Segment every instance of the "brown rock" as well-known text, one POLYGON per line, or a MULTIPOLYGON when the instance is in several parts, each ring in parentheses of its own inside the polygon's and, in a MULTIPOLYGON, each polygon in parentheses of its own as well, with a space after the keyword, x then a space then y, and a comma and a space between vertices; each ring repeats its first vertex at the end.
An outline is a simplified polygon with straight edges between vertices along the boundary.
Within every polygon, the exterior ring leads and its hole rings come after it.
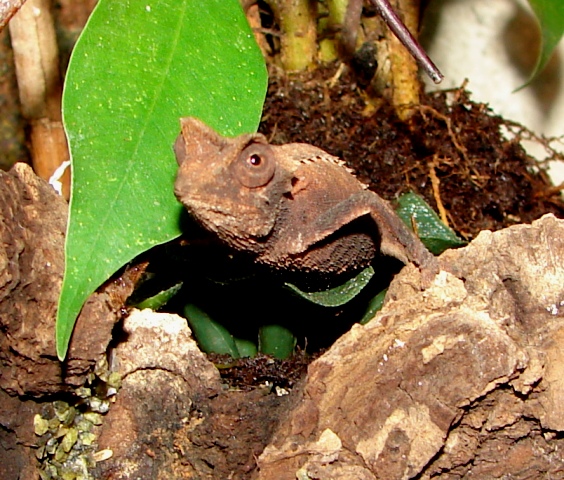
POLYGON ((114 366, 123 376, 123 382, 115 403, 106 417, 99 436, 99 447, 113 451, 112 458, 99 464, 98 471, 100 478, 170 478, 226 478, 235 468, 250 471, 254 465, 253 456, 258 455, 270 436, 279 401, 275 395, 267 396, 258 391, 223 393, 218 370, 198 348, 184 319, 176 315, 155 313, 149 310, 134 311, 123 323, 127 341, 119 344, 114 353, 114 366))
POLYGON ((0 337, 0 358, 2 365, 0 388, 12 395, 39 397, 57 392, 69 385, 82 385, 85 376, 96 362, 105 355, 114 324, 120 317, 120 309, 134 287, 128 272, 103 287, 89 298, 78 319, 65 367, 55 356, 55 318, 64 269, 64 243, 68 206, 52 187, 35 175, 29 166, 19 163, 9 173, 0 172, 0 327, 5 334, 0 337))
POLYGON ((0 387, 11 394, 25 394, 34 396, 60 389, 61 365, 56 360, 54 322, 64 263, 63 251, 67 212, 66 204, 47 183, 39 179, 26 164, 16 164, 9 173, 0 172, 0 325, 5 334, 0 339, 0 357, 2 361, 2 374, 0 378, 0 387))

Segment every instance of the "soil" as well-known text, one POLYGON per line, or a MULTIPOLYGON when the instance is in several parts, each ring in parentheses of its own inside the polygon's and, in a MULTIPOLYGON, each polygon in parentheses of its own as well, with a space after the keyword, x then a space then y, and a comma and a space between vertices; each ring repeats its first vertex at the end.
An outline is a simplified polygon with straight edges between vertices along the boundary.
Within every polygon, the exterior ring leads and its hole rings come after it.
MULTIPOLYGON (((521 138, 532 135, 524 129, 493 114, 485 105, 473 103, 464 89, 423 96, 407 122, 400 121, 393 107, 380 100, 371 100, 357 84, 353 73, 346 68, 339 74, 339 65, 332 64, 313 71, 287 77, 271 67, 269 88, 260 130, 275 143, 300 142, 312 143, 345 160, 361 179, 382 196, 392 201, 409 190, 420 193, 465 240, 472 240, 483 230, 497 230, 519 223, 530 223, 548 212, 564 218, 564 206, 559 191, 552 186, 541 164, 526 154, 520 143, 521 138)), ((291 405, 301 398, 303 387, 300 383, 311 357, 299 355, 292 360, 283 362, 261 357, 221 369, 222 378, 231 388, 201 398, 186 407, 189 417, 206 419, 189 429, 177 427, 170 418, 150 417, 154 410, 143 412, 152 432, 157 430, 163 435, 150 437, 137 458, 151 459, 153 473, 158 470, 160 456, 176 456, 202 478, 249 478, 257 465, 257 458, 272 438, 291 405), (272 392, 257 387, 266 383, 290 391, 291 400, 282 400, 272 392)), ((25 383, 20 379, 1 393, 13 400, 19 394, 25 401, 26 419, 31 418, 43 401, 55 399, 57 383, 46 378, 45 371, 54 371, 53 376, 59 375, 51 341, 48 353, 36 353, 52 369, 35 371, 25 363, 25 383)), ((2 420, 1 477, 10 480, 30 466, 29 448, 16 456, 13 452, 33 442, 29 435, 14 440, 19 428, 2 420)), ((519 438, 529 436, 528 450, 544 449, 557 456, 545 443, 550 439, 541 427, 528 425, 519 438)), ((468 463, 479 440, 474 427, 479 421, 467 415, 459 428, 471 430, 467 452, 459 447, 456 454, 468 463)), ((131 478, 116 473, 120 465, 118 461, 99 466, 99 478, 131 478)), ((335 310, 329 313, 332 320, 358 316, 358 305, 349 311, 335 310)), ((24 408, 6 401, 3 419, 17 416, 24 408)), ((74 386, 94 362, 84 352, 80 372, 74 377, 74 386)), ((109 335, 108 320, 93 318, 85 331, 95 331, 98 325, 104 323, 103 331, 109 335)), ((440 461, 436 462, 431 473, 438 476, 452 465, 440 461)), ((468 471, 461 460, 458 472, 445 473, 444 478, 458 478, 468 471)), ((330 345, 330 341, 306 345, 318 354, 330 345)), ((494 405, 499 404, 504 393, 499 390, 486 399, 494 405)), ((108 306, 112 312, 110 326, 119 317, 121 305, 108 306)), ((330 337, 332 341, 351 325, 340 323, 330 337)), ((11 351, 7 347, 3 352, 5 365, 14 365, 11 351)), ((488 404, 484 402, 473 412, 487 418, 488 404)), ((140 439, 144 433, 138 425, 130 431, 140 439)), ((105 344, 105 338, 97 341, 97 356, 105 344)), ((525 420, 518 420, 510 427, 517 431, 525 420)), ((497 439, 492 435, 488 439, 494 452, 497 439)), ((260 306, 257 318, 264 318, 264 308, 260 306)), ((281 313, 286 316, 295 305, 281 313)), ((64 230, 61 219, 58 235, 64 230)), ((534 472, 549 468, 544 464, 534 472)), ((304 309, 306 318, 313 313, 304 309)), ((62 274, 55 272, 58 283, 62 274)), ((44 284, 50 285, 48 275, 44 284)))
POLYGON ((393 200, 403 193, 411 190, 423 196, 436 211, 444 209, 447 221, 462 237, 469 240, 482 230, 496 230, 518 223, 528 223, 546 213, 564 216, 564 203, 537 161, 529 156, 520 145, 521 136, 527 133, 525 129, 494 114, 486 105, 470 101, 471 94, 463 89, 422 95, 421 104, 413 109, 413 114, 407 123, 399 120, 392 106, 381 101, 375 106, 371 106, 364 91, 356 85, 354 74, 348 69, 334 80, 339 66, 334 64, 297 76, 285 77, 272 70, 262 123, 259 130, 276 143, 302 142, 313 144, 344 160, 369 187, 385 198, 393 200))

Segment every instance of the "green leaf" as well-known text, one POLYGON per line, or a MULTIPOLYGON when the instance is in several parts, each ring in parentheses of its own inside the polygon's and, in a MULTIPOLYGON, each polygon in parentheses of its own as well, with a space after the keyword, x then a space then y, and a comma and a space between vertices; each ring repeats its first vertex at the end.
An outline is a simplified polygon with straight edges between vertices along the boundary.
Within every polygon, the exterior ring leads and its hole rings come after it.
POLYGON ((449 248, 454 248, 465 245, 465 242, 458 237, 453 230, 446 226, 430 206, 419 196, 412 192, 402 195, 398 200, 398 206, 397 213, 400 217, 410 228, 415 224, 417 233, 422 242, 433 254, 437 255, 449 248))
POLYGON ((256 356, 258 351, 257 346, 255 343, 249 340, 234 337, 234 341, 237 349, 241 358, 247 357, 251 357, 251 358, 256 356))
POLYGON ((202 351, 207 353, 228 354, 235 359, 240 358, 240 355, 233 337, 226 328, 212 319, 203 311, 194 305, 189 303, 184 309, 184 313, 187 320, 202 351))
POLYGON ((564 5, 561 0, 528 0, 531 6, 539 23, 542 38, 541 43, 541 48, 536 65, 531 76, 524 86, 529 83, 543 70, 564 33, 564 5))
POLYGON ((347 303, 359 294, 368 283, 374 274, 374 268, 371 266, 362 271, 356 276, 341 285, 327 290, 311 292, 302 291, 294 285, 286 282, 285 286, 301 297, 313 303, 327 307, 335 307, 343 305, 347 303))
POLYGON ((238 0, 179 0, 172 2, 145 0, 100 0, 74 50, 67 75, 63 99, 63 115, 72 157, 73 186, 66 243, 66 267, 57 317, 57 352, 60 359, 65 357, 75 320, 84 302, 93 291, 132 258, 153 246, 171 240, 180 234, 179 219, 181 208, 173 194, 173 184, 177 168, 172 147, 179 130, 179 117, 197 116, 224 135, 233 135, 256 130, 260 118, 267 82, 264 62, 238 0))
POLYGON ((280 325, 265 325, 259 328, 259 350, 266 355, 270 355, 278 359, 285 359, 291 356, 293 352, 297 342, 295 337, 290 330, 280 325))
POLYGON ((372 320, 378 311, 382 308, 386 294, 388 289, 386 288, 380 292, 374 297, 370 301, 366 310, 362 318, 359 323, 363 325, 367 324, 371 320, 372 320))
POLYGON ((145 299, 135 305, 136 308, 141 309, 150 309, 156 311, 163 307, 170 299, 176 295, 181 288, 184 283, 180 282, 167 289, 162 291, 151 297, 145 299))

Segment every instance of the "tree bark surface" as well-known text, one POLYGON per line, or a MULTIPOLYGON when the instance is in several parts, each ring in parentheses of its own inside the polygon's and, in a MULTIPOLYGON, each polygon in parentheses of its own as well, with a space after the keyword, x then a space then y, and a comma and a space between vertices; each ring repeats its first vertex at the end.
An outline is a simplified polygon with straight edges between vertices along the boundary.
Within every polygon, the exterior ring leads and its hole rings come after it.
POLYGON ((0 477, 4 480, 18 479, 24 480, 37 478, 36 463, 32 447, 36 441, 33 428, 33 417, 43 407, 40 402, 84 384, 85 378, 97 362, 105 358, 113 327, 121 315, 120 310, 133 288, 133 282, 125 275, 105 285, 87 301, 77 321, 67 360, 63 364, 57 359, 55 347, 55 329, 56 311, 64 270, 64 241, 68 211, 68 205, 48 183, 36 176, 28 165, 19 162, 8 172, 0 172, 0 331, 0 468, 0 477))
POLYGON ((273 440, 258 459, 257 479, 291 479, 300 478, 341 479, 476 478, 561 478, 564 467, 562 433, 564 429, 564 299, 564 222, 548 215, 530 225, 519 225, 494 233, 483 231, 468 247, 445 252, 440 258, 442 270, 430 289, 419 291, 420 274, 414 267, 406 267, 391 284, 383 310, 366 326, 356 325, 309 367, 307 382, 296 407, 280 425, 273 440))

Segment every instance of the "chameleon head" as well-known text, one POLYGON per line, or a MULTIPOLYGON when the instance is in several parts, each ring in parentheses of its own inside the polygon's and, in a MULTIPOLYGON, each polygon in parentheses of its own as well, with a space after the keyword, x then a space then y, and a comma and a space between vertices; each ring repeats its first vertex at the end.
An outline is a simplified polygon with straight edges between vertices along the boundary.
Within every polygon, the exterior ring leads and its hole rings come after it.
POLYGON ((174 148, 179 167, 175 187, 175 195, 193 217, 208 230, 213 232, 233 246, 239 246, 244 249, 251 249, 272 231, 277 213, 276 207, 284 190, 281 186, 281 174, 277 168, 275 154, 262 134, 248 134, 233 138, 222 137, 198 119, 188 117, 181 119, 181 133, 177 139, 174 148))

